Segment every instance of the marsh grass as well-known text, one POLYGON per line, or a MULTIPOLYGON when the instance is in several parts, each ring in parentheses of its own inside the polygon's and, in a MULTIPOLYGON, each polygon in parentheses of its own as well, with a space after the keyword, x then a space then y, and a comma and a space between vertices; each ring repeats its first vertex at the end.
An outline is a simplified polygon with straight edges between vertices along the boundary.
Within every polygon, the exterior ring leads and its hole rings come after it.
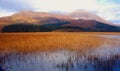
MULTIPOLYGON (((106 39, 101 37, 95 36, 93 36, 101 33, 64 33, 66 32, 62 33, 55 32, 49 33, 50 32, 46 33, 48 32, 44 33, 8 33, 0 34, 0 52, 14 52, 12 51, 19 52, 25 52, 23 53, 29 52, 46 51, 61 49, 78 50, 78 51, 94 48, 98 47, 103 44, 104 44, 105 39, 106 40, 110 41, 112 39, 107 39, 106 37, 106 39)), ((103 34, 105 34, 104 32, 103 34)), ((112 40, 114 40, 113 38, 112 40)))
POLYGON ((85 71, 120 71, 120 51, 119 53, 120 47, 120 39, 110 38, 100 37, 99 35, 105 34, 103 35, 110 35, 108 34, 116 35, 120 33, 66 33, 50 32, 52 33, 47 32, 45 33, 8 33, 0 34, 0 68, 4 70, 5 71, 48 71, 80 71, 78 70, 85 71))

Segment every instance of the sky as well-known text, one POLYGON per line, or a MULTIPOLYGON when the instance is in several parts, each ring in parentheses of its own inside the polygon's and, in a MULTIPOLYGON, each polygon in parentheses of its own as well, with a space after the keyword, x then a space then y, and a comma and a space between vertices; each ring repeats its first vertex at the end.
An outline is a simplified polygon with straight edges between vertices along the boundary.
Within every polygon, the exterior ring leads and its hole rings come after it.
POLYGON ((63 13, 65 12, 70 13, 76 10, 82 9, 90 11, 105 19, 106 20, 107 20, 116 24, 120 24, 120 0, 0 0, 0 17, 4 16, 8 16, 20 11, 27 10, 31 10, 41 12, 54 12, 63 13))

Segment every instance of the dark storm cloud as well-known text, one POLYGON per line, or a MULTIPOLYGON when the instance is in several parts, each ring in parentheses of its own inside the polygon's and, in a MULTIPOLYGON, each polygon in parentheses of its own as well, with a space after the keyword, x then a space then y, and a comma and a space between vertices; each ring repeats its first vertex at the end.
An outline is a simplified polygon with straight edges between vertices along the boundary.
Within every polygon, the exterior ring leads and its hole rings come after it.
POLYGON ((15 11, 28 10, 33 10, 34 8, 27 2, 24 1, 26 0, 0 0, 0 9, 2 9, 8 11, 15 11))

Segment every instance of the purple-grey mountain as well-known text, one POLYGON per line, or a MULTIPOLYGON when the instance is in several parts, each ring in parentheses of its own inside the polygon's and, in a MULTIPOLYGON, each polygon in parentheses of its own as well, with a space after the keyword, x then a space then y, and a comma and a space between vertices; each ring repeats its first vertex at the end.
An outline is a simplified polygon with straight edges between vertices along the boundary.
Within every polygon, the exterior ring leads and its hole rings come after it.
POLYGON ((25 11, 19 12, 12 15, 11 16, 3 17, 0 18, 0 31, 3 32, 50 32, 54 31, 65 32, 90 32, 88 31, 93 32, 118 32, 120 31, 120 27, 118 27, 109 22, 98 16, 87 11, 83 10, 77 10, 77 11, 67 14, 62 15, 60 14, 56 14, 44 12, 25 11))

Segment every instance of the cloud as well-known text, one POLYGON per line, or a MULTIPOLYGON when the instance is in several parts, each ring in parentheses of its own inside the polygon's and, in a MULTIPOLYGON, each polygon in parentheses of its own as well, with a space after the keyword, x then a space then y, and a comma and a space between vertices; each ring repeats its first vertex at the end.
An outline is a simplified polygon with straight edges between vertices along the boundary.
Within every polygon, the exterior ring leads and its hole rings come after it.
POLYGON ((120 11, 119 7, 120 9, 120 4, 117 3, 112 1, 113 0, 105 0, 105 2, 102 1, 104 0, 100 0, 103 2, 100 2, 102 6, 101 5, 101 9, 97 10, 96 10, 98 15, 109 21, 114 23, 115 24, 120 24, 120 20, 119 22, 120 18, 120 11))
POLYGON ((34 9, 29 3, 29 2, 22 0, 0 0, 0 9, 2 9, 8 11, 17 11, 26 10, 30 10, 34 9))
POLYGON ((29 0, 29 2, 30 2, 32 6, 36 8, 36 10, 41 11, 55 11, 56 9, 56 11, 71 12, 78 9, 84 9, 91 10, 95 9, 99 7, 99 4, 95 1, 97 0, 38 0, 40 1, 34 0, 29 0))
POLYGON ((10 12, 3 10, 0 9, 0 17, 7 16, 14 14, 16 12, 10 12))

